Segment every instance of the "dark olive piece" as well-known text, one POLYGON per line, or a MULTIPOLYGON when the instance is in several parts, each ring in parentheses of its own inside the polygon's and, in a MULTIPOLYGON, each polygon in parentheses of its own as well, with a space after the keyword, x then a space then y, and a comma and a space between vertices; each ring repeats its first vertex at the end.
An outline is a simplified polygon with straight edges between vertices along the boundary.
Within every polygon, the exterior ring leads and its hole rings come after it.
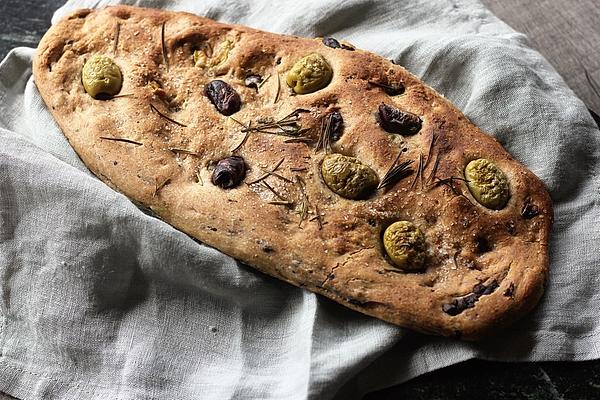
POLYGON ((206 85, 205 90, 205 94, 220 113, 227 116, 231 115, 240 110, 241 104, 241 99, 238 93, 227 83, 221 80, 213 80, 206 85))
POLYGON ((480 283, 474 286, 473 292, 465 296, 453 299, 450 303, 446 303, 442 305, 442 311, 451 316, 455 316, 467 309, 473 308, 481 296, 490 295, 499 287, 499 284, 495 279, 486 286, 480 283))
POLYGON ((405 91, 405 89, 403 85, 399 84, 400 85, 392 86, 382 86, 383 89, 385 93, 391 96, 395 96, 403 94, 405 91))
POLYGON ((242 157, 236 156, 232 156, 223 159, 218 162, 213 172, 211 180, 214 185, 227 189, 232 188, 240 184, 245 177, 246 169, 245 163, 242 157))
POLYGON ((339 48, 346 50, 352 51, 356 50, 352 47, 344 44, 339 42, 339 41, 334 38, 330 37, 326 37, 322 39, 322 43, 327 46, 334 49, 339 48))
POLYGON ((526 219, 530 219, 538 215, 539 213, 539 209, 535 204, 528 202, 527 201, 521 211, 521 216, 526 219))
POLYGON ((422 125, 421 119, 415 114, 401 110, 393 106, 382 103, 378 109, 378 120, 383 129, 391 133, 396 133, 404 135, 412 135, 418 133, 422 125))
POLYGON ((259 86, 262 82, 262 77, 259 75, 250 75, 245 78, 245 86, 247 87, 254 88, 257 92, 259 88, 259 86))
POLYGON ((386 84, 376 81, 369 81, 368 83, 374 86, 380 87, 385 93, 391 96, 395 96, 403 94, 405 92, 405 88, 403 84, 402 83, 398 83, 394 85, 390 85, 386 84))
POLYGON ((322 43, 327 46, 333 48, 341 48, 341 43, 340 45, 339 41, 334 38, 330 37, 325 37, 324 39, 323 37, 322 43))
POLYGON ((325 116, 325 126, 329 126, 330 138, 332 142, 338 141, 341 137, 343 133, 344 126, 344 122, 341 113, 337 111, 333 111, 325 116))

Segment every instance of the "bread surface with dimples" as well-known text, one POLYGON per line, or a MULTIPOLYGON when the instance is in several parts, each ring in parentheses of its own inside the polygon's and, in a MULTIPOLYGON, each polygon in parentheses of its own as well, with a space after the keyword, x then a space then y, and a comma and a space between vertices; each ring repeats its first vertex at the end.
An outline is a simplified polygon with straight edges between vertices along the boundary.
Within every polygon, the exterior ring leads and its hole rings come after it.
POLYGON ((550 197, 540 180, 507 153, 497 141, 474 126, 459 110, 405 69, 377 55, 347 46, 332 49, 320 40, 273 34, 241 26, 224 24, 190 14, 120 6, 94 10, 78 10, 52 27, 41 40, 34 63, 34 82, 68 140, 91 171, 110 186, 147 207, 176 228, 269 275, 320 294, 357 311, 421 332, 472 339, 494 332, 532 309, 542 294, 548 266, 548 238, 553 216, 550 197), (323 129, 324 116, 335 110, 343 116, 344 132, 328 151, 358 158, 383 179, 400 152, 400 161, 412 160, 409 175, 358 200, 345 199, 330 190, 321 176, 321 163, 327 151, 317 145, 323 129), (401 271, 392 265, 382 245, 383 230, 397 220, 411 221, 424 233, 427 251, 423 271, 401 271), (499 211, 481 206, 466 187, 463 173, 466 163, 477 158, 491 159, 509 180, 510 199, 499 211), (87 94, 81 82, 81 67, 94 53, 110 56, 122 71, 123 83, 119 96, 98 101, 87 94), (333 77, 327 86, 310 94, 293 94, 286 83, 286 74, 299 59, 312 52, 322 55, 332 67, 333 77), (404 135, 384 131, 375 115, 382 102, 419 116, 423 124, 416 134, 404 135), (214 78, 227 82, 241 97, 241 109, 229 117, 218 112, 203 89, 214 78), (227 190, 210 181, 217 161, 233 155, 242 157, 247 168, 244 182, 227 190), (280 119, 297 110, 301 127, 303 140, 247 129, 249 123, 280 119), (194 60, 194 51, 202 51, 209 61, 198 67, 194 60), (404 87, 402 94, 390 95, 381 84, 404 87), (244 84, 250 74, 262 77, 260 87, 244 84), (263 175, 278 165, 274 174, 263 175))

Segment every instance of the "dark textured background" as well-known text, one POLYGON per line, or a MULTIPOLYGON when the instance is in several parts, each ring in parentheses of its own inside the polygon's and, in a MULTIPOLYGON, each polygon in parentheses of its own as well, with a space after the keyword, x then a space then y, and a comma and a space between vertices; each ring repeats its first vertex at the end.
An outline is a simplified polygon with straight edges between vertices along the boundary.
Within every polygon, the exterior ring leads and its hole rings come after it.
MULTIPOLYGON (((401 385, 370 394, 363 400, 473 400, 600 400, 600 361, 539 363, 504 363, 473 360, 427 374, 401 385)), ((600 7, 595 0, 481 0, 501 18, 514 28, 528 35, 532 44, 551 62, 578 96, 593 110, 600 113, 600 96, 595 92, 590 79, 600 82, 600 52, 596 51, 600 41, 600 7)), ((63 4, 65 0, 0 0, 0 60, 4 57, 11 48, 19 46, 35 47, 43 34, 48 29, 53 11, 63 4)), ((0 400, 12 399, 0 393, 0 400)))

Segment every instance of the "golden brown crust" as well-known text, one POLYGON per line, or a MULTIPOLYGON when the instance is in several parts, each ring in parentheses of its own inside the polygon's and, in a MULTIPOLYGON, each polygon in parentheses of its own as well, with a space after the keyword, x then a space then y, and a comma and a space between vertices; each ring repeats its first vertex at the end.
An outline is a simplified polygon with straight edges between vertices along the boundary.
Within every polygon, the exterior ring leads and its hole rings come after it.
POLYGON ((531 310, 542 295, 548 262, 548 238, 553 216, 551 200, 541 181, 516 161, 494 140, 471 124, 459 110, 404 69, 370 52, 329 48, 319 40, 271 34, 240 26, 226 25, 185 13, 117 6, 98 10, 79 10, 51 28, 40 43, 34 63, 34 78, 40 93, 69 140, 90 170, 112 187, 155 211, 161 218, 190 235, 270 275, 321 294, 358 311, 422 332, 473 339, 495 331, 531 310), (204 94, 204 86, 216 76, 232 85, 242 97, 242 109, 232 116, 244 124, 262 117, 280 118, 299 108, 310 112, 300 114, 300 121, 312 143, 288 143, 285 137, 253 131, 234 153, 244 158, 249 169, 245 182, 252 182, 283 159, 277 171, 284 179, 270 174, 264 181, 281 197, 294 203, 290 206, 270 203, 278 197, 261 182, 224 190, 210 183, 212 170, 219 159, 230 156, 245 136, 240 125, 218 112, 204 94), (315 149, 324 114, 339 109, 346 127, 340 140, 332 144, 332 151, 359 158, 382 178, 399 152, 406 149, 400 160, 413 160, 413 174, 389 187, 379 190, 366 200, 348 200, 335 195, 320 178, 320 164, 325 152, 315 149), (409 274, 393 269, 384 254, 381 237, 384 228, 398 219, 413 221, 425 235, 428 248, 426 271, 409 274), (492 160, 509 178, 511 195, 507 205, 499 211, 483 208, 470 194, 463 181, 446 179, 459 176, 467 162, 482 157, 492 160), (120 97, 96 101, 83 90, 80 74, 85 59, 96 53, 109 55, 121 69, 124 79, 120 97), (285 74, 296 60, 314 51, 323 55, 335 71, 330 85, 312 94, 292 95, 285 83, 285 74), (406 136, 384 132, 374 115, 382 101, 418 115, 424 121, 418 135, 406 136), (233 44, 223 63, 201 67, 194 65, 193 51, 198 49, 214 57, 225 39, 233 44), (368 81, 404 84, 405 94, 392 97, 368 81), (258 90, 244 86, 244 79, 251 73, 270 77, 258 90), (109 140, 100 137, 124 138, 140 144, 109 140), (160 40, 164 23, 164 47, 160 40))

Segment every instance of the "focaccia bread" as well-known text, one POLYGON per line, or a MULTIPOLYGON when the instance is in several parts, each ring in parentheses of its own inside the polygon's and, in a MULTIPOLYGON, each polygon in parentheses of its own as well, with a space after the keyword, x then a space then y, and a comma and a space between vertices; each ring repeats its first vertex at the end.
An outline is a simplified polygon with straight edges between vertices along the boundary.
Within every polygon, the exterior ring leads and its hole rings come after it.
POLYGON ((399 65, 334 38, 309 39, 263 32, 242 26, 222 24, 190 14, 119 6, 95 10, 79 10, 52 27, 41 40, 34 63, 34 78, 41 95, 76 152, 95 175, 180 230, 269 275, 320 294, 357 311, 421 332, 473 339, 492 333, 531 310, 542 295, 548 264, 548 238, 553 215, 550 197, 540 180, 510 156, 496 140, 479 130, 453 105, 399 65))

